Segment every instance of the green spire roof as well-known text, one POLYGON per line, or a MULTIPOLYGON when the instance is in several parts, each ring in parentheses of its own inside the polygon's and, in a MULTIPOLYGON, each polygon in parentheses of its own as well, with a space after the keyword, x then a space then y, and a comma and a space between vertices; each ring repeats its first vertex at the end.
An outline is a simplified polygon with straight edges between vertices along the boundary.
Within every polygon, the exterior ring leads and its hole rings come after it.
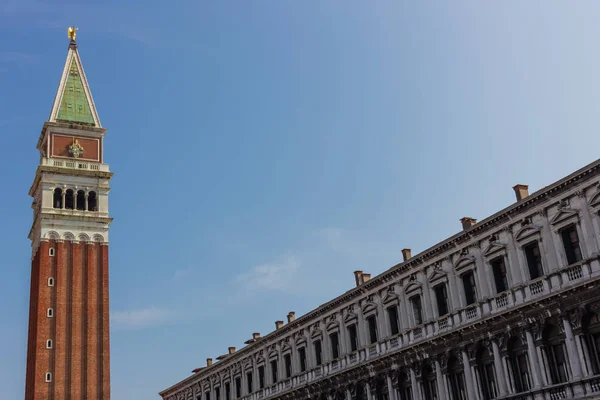
POLYGON ((62 77, 49 121, 65 121, 94 126, 101 127, 83 69, 76 45, 73 41, 70 46, 62 77))

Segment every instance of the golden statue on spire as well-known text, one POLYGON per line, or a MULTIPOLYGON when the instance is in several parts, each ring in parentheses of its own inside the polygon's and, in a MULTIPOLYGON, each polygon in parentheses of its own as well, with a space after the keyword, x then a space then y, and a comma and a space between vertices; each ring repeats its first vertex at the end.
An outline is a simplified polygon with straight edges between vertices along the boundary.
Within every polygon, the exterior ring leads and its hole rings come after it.
POLYGON ((77 27, 68 27, 68 37, 73 41, 75 41, 76 37, 76 33, 78 29, 77 27))

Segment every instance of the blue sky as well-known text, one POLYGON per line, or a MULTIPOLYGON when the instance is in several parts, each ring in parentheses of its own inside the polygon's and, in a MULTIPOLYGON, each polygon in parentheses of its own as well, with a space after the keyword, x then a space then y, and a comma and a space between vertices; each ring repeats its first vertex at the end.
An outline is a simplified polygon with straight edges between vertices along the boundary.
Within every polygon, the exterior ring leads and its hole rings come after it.
POLYGON ((80 53, 102 122, 108 129, 104 156, 114 172, 110 204, 113 221, 110 247, 112 399, 158 399, 157 392, 188 376, 192 369, 244 342, 254 332, 268 333, 291 310, 300 315, 352 287, 355 268, 378 274, 401 260, 401 248, 411 247, 414 254, 459 231, 461 216, 482 218, 514 202, 513 184, 525 183, 534 191, 598 158, 600 109, 599 3, 550 1, 284 1, 128 1, 0 0, 0 128, 5 144, 0 147, 4 186, 0 202, 3 224, 0 234, 4 258, 0 288, 0 383, 3 399, 23 398, 24 387, 30 259, 28 235, 32 216, 28 194, 39 156, 34 148, 43 123, 48 117, 67 52, 66 26, 77 24, 80 53))

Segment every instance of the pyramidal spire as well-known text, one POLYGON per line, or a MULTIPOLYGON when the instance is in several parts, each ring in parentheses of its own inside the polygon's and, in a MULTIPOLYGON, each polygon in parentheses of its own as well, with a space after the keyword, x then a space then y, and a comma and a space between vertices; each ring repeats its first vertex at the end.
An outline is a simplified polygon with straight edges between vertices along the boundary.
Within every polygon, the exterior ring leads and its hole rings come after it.
POLYGON ((57 92, 49 119, 50 122, 72 122, 101 128, 101 124, 94 104, 92 96, 83 68, 78 51, 78 47, 75 39, 77 27, 70 27, 68 33, 70 40, 67 57, 57 92))

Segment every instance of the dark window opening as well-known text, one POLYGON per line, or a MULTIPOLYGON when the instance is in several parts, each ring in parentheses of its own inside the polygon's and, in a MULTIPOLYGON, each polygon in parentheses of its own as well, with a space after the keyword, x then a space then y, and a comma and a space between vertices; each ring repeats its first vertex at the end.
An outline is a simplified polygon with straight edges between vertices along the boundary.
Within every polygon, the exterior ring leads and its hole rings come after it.
POLYGON ((508 287, 507 273, 505 263, 503 257, 498 257, 490 262, 493 272, 496 289, 496 293, 500 293, 506 291, 508 287))
POLYGON ((316 365, 318 366, 322 364, 322 347, 321 342, 322 341, 318 340, 314 342, 314 346, 316 365))
POLYGON ((557 384, 568 381, 568 372, 567 359, 564 346, 564 338, 556 325, 548 324, 544 329, 542 337, 543 346, 542 347, 548 361, 549 365, 551 384, 557 384))
POLYGON ((461 275, 465 296, 466 305, 472 304, 476 302, 476 286, 475 279, 473 271, 468 271, 461 275))
POLYGON ((278 380, 278 376, 277 372, 278 364, 276 360, 272 360, 270 364, 271 368, 272 382, 273 384, 277 382, 278 380))
POLYGON ((300 365, 300 371, 302 372, 306 371, 306 351, 304 347, 298 350, 300 365))
POLYGON ((434 288, 438 310, 438 314, 440 317, 446 315, 449 311, 448 302, 448 298, 446 285, 442 283, 434 287, 434 288))
POLYGON ((210 400, 211 396, 210 397, 210 392, 206 392, 205 395, 205 400, 210 400))
POLYGON ((73 190, 69 189, 66 191, 65 198, 65 208, 68 209, 74 209, 74 194, 73 190))
POLYGON ((249 394, 253 392, 253 376, 252 372, 248 372, 250 373, 247 373, 247 394, 249 394))
POLYGON ((421 325, 423 322, 422 306, 421 299, 419 295, 417 295, 410 298, 410 301, 412 305, 415 323, 415 325, 421 325))
POLYGON ((76 200, 76 209, 81 211, 85 210, 85 193, 83 190, 79 190, 77 193, 76 200))
POLYGON ((235 386, 236 398, 240 398, 242 395, 241 389, 242 389, 241 379, 242 378, 239 377, 235 378, 235 386))
POLYGON ((265 385, 265 368, 264 366, 260 366, 258 369, 259 379, 259 389, 263 389, 265 385))
POLYGON ((291 356, 290 354, 286 354, 284 357, 285 369, 286 374, 286 378, 287 378, 291 377, 292 373, 292 367, 291 356))
POLYGON ((582 255, 578 236, 576 228, 574 225, 568 227, 561 230, 561 234, 567 260, 568 264, 572 264, 582 260, 582 255))
POLYGON ((527 262, 529 272, 531 280, 535 279, 543 275, 543 270, 541 256, 539 248, 538 242, 534 242, 524 246, 524 250, 527 262))
POLYGON ((357 350, 358 346, 358 339, 356 325, 353 324, 348 327, 350 342, 351 351, 353 352, 357 350))
POLYGON ((57 187, 54 191, 53 200, 53 207, 56 208, 63 208, 62 199, 62 189, 58 188, 57 187))
POLYGON ((373 315, 369 317, 368 316, 367 321, 369 330, 369 334, 370 344, 374 344, 378 341, 376 317, 373 315))
POLYGON ((433 369, 430 365, 426 364, 423 368, 422 372, 423 380, 423 391, 425 399, 423 400, 438 400, 437 389, 437 384, 436 377, 435 373, 433 369))
POLYGON ((340 356, 339 341, 339 337, 337 332, 335 332, 330 335, 330 340, 332 351, 332 359, 336 359, 340 356))
POLYGON ((582 323, 583 331, 583 339, 588 351, 590 360, 590 368, 593 372, 596 375, 600 374, 600 317, 597 313, 589 312, 583 317, 582 323))
POLYGON ((231 389, 230 384, 228 381, 225 385, 225 400, 231 400, 231 389))
POLYGON ((516 392, 518 393, 530 390, 531 386, 527 353, 527 349, 523 342, 517 337, 511 337, 507 345, 509 366, 509 367, 513 380, 516 392))
POLYGON ((401 371, 398 378, 398 391, 400 395, 400 400, 413 400, 412 395, 412 391, 411 380, 408 373, 401 371))
POLYGON ((497 391, 495 379, 494 364, 494 360, 489 351, 486 347, 480 346, 476 355, 476 367, 479 374, 481 386, 481 391, 483 395, 483 400, 490 400, 497 397, 497 391))
POLYGON ((447 367, 448 371, 448 381, 449 381, 452 400, 467 400, 466 387, 464 377, 464 369, 456 356, 451 356, 448 361, 447 367))
POLYGON ((220 400, 220 388, 218 387, 216 388, 215 389, 215 400, 220 400))
POLYGON ((91 211, 98 211, 97 197, 96 192, 92 191, 88 193, 88 210, 91 211))
POLYGON ((388 317, 390 325, 391 334, 394 335, 398 334, 399 332, 398 311, 397 306, 394 305, 387 308, 388 317))

